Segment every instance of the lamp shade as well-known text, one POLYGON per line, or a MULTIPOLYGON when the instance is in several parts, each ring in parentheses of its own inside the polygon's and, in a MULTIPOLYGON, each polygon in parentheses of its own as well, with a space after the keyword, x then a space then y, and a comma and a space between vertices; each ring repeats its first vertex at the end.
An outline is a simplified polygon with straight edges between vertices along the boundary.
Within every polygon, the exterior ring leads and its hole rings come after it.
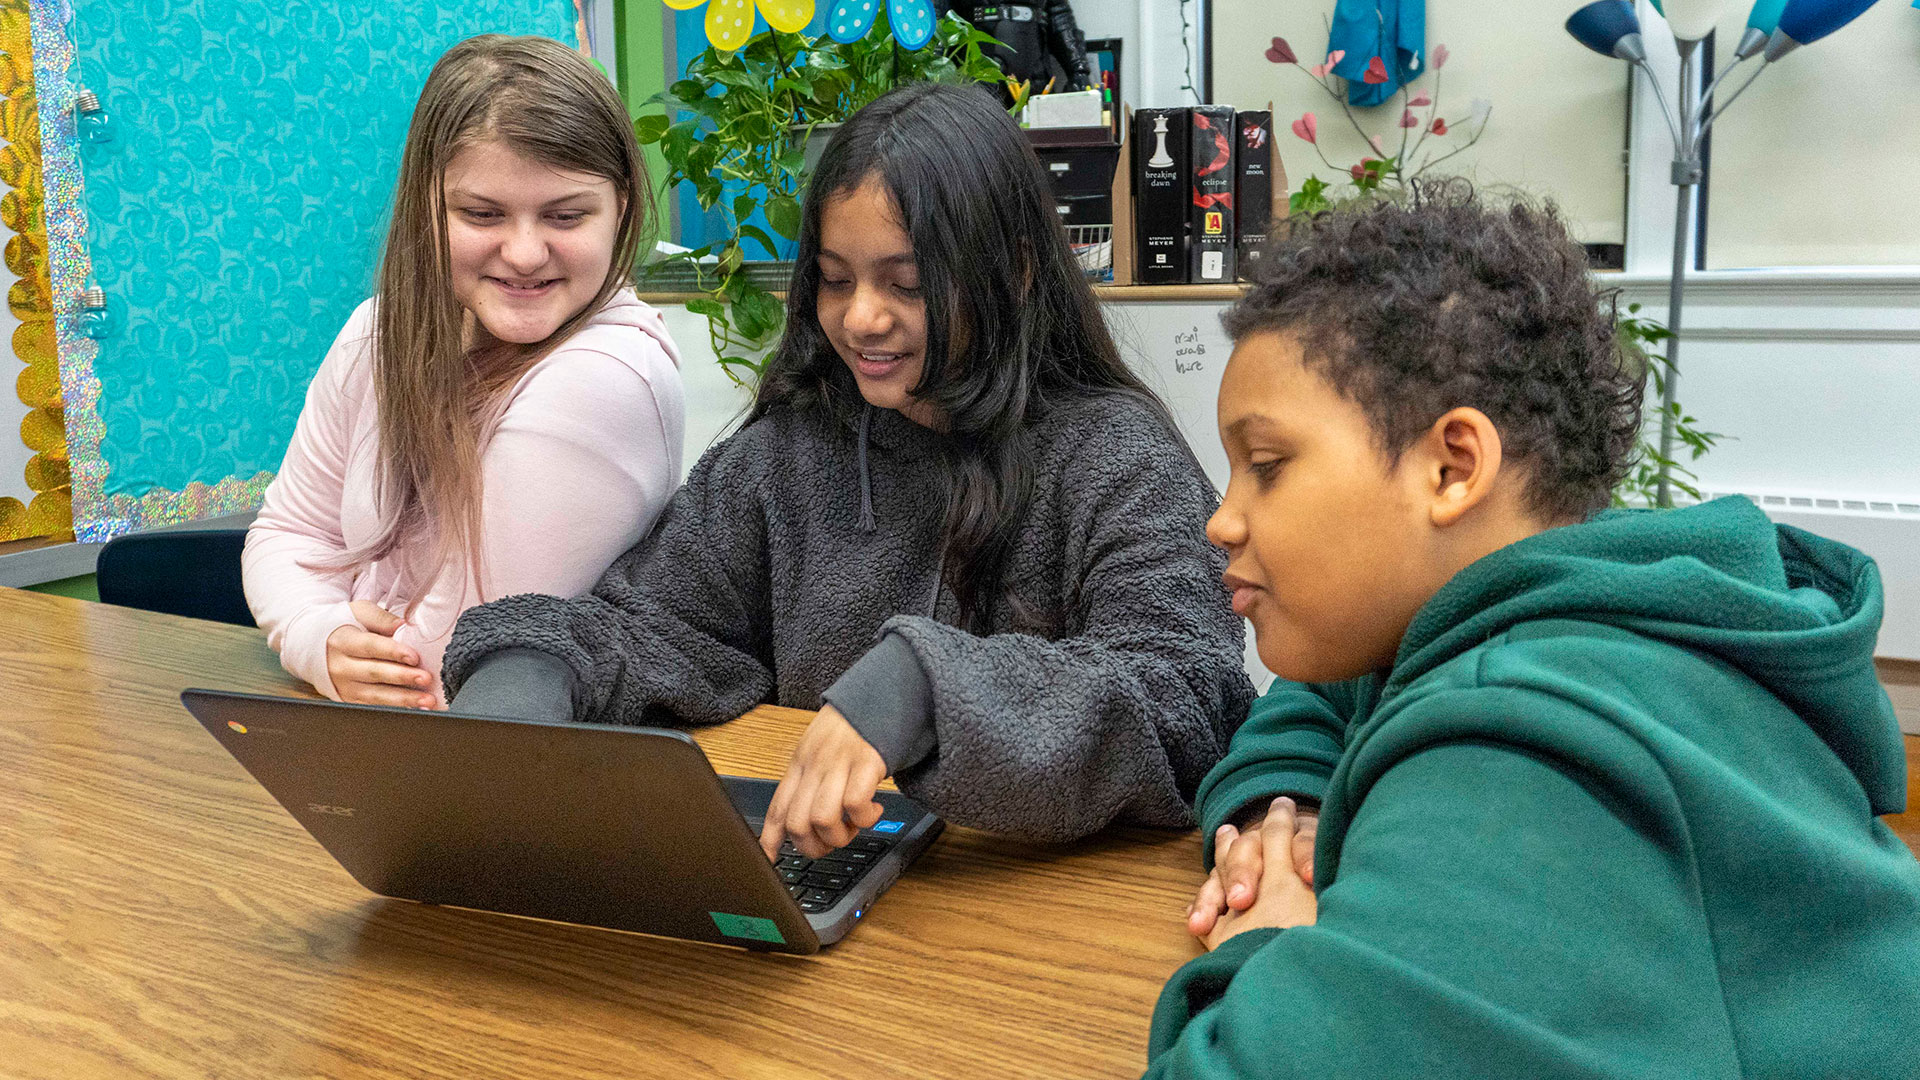
POLYGON ((1782 12, 1786 6, 1788 0, 1756 0, 1749 14, 1746 25, 1750 28, 1758 31, 1763 35, 1770 35, 1776 27, 1782 12))
POLYGON ((1778 19, 1777 29, 1800 45, 1810 44, 1832 33, 1855 19, 1873 4, 1876 0, 1788 0, 1778 19))
POLYGON ((1727 6, 1726 0, 1662 0, 1661 9, 1675 37, 1684 41, 1697 41, 1711 33, 1727 6))
POLYGON ((1641 29, 1631 4, 1626 0, 1596 0, 1575 11, 1565 23, 1567 31, 1583 45, 1604 56, 1615 56, 1616 45, 1622 38, 1639 33, 1641 29))

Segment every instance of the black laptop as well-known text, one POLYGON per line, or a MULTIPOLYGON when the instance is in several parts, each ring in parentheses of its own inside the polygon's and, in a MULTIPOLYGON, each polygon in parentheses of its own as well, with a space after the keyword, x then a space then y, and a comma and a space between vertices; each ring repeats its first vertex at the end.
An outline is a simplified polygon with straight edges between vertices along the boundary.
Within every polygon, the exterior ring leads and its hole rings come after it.
POLYGON ((790 846, 771 864, 758 844, 758 834, 775 782, 718 775, 690 736, 677 730, 573 723, 541 723, 192 689, 181 702, 222 745, 364 887, 383 896, 767 950, 810 953, 845 936, 944 827, 939 819, 903 795, 880 792, 884 817, 850 844, 821 859, 807 859, 790 846))

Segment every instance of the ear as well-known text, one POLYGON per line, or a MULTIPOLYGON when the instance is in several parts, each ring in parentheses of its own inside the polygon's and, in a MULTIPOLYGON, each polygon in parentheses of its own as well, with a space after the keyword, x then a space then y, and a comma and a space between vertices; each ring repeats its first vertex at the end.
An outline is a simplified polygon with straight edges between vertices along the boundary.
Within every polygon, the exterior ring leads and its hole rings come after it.
POLYGON ((1502 447, 1498 429, 1485 414, 1474 408, 1460 406, 1440 416, 1416 445, 1423 458, 1422 471, 1430 499, 1430 519, 1436 527, 1449 527, 1486 500, 1494 488, 1502 467, 1502 447))

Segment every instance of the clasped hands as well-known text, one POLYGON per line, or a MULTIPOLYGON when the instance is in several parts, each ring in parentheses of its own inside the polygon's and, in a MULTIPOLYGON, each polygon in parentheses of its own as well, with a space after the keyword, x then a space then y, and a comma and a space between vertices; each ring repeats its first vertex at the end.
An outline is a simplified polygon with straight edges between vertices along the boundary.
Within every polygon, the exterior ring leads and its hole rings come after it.
POLYGON ((1292 799, 1284 796, 1274 800, 1264 814, 1241 826, 1223 825, 1214 833, 1214 868, 1187 910, 1187 929, 1213 950, 1238 933, 1257 928, 1313 925, 1317 917, 1317 901, 1313 888, 1313 864, 1318 812, 1299 810, 1292 799))

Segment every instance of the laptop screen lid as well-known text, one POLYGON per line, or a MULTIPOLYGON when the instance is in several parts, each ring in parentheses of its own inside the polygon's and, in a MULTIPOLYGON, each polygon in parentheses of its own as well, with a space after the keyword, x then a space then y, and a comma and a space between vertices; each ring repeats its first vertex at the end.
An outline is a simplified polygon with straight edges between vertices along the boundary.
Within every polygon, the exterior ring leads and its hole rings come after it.
POLYGON ((524 721, 190 689, 182 704, 363 887, 383 896, 762 949, 807 953, 819 949, 821 938, 764 854, 704 754, 686 733, 669 729, 524 721))

